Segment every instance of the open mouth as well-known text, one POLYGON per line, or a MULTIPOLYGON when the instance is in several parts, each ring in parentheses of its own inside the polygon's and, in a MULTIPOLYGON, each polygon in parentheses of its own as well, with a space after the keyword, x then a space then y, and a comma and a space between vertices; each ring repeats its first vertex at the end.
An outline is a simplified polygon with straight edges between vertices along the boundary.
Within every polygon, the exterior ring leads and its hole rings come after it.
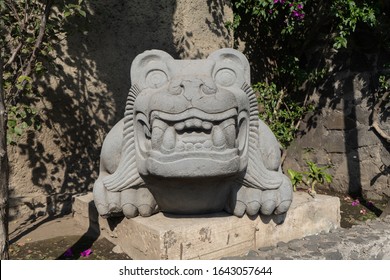
POLYGON ((240 167, 240 157, 246 147, 248 127, 248 115, 246 111, 238 112, 237 108, 233 108, 217 113, 207 113, 194 107, 183 112, 175 114, 155 110, 151 112, 148 119, 143 113, 136 113, 136 138, 140 154, 146 161, 145 169, 141 168, 145 174, 149 172, 156 175, 166 175, 166 169, 169 165, 172 171, 169 176, 194 177, 214 176, 216 174, 234 174, 240 167))
POLYGON ((237 126, 237 109, 231 109, 219 114, 209 114, 197 109, 191 109, 179 114, 171 114, 159 111, 152 111, 150 119, 151 129, 150 134, 152 151, 165 155, 197 152, 198 158, 202 152, 208 153, 213 152, 217 153, 236 148, 237 126))
POLYGON ((166 161, 172 161, 184 156, 189 157, 205 158, 219 156, 221 159, 237 155, 242 151, 245 142, 246 128, 246 114, 238 113, 236 108, 232 108, 222 112, 210 114, 196 108, 192 108, 183 112, 177 114, 173 114, 160 111, 151 111, 149 119, 142 113, 137 114, 137 121, 138 127, 137 140, 143 154, 147 154, 161 158, 165 158, 166 161))

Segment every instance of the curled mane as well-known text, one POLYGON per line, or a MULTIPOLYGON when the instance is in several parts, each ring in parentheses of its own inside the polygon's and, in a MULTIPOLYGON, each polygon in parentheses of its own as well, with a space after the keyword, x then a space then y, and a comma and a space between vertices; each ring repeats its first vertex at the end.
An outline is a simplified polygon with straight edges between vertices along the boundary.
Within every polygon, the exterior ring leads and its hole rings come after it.
POLYGON ((259 137, 259 115, 257 99, 252 87, 246 83, 243 84, 242 89, 246 94, 249 100, 249 110, 250 114, 249 129, 248 165, 244 176, 238 179, 243 186, 264 190, 271 189, 276 189, 280 187, 283 180, 279 173, 275 171, 269 170, 264 166, 261 151, 259 145, 260 140, 259 137))
POLYGON ((103 179, 103 185, 109 190, 121 191, 122 190, 134 187, 139 187, 146 184, 140 176, 136 164, 134 130, 134 103, 140 91, 137 85, 133 85, 130 89, 126 103, 124 122, 122 146, 121 157, 118 167, 114 173, 104 178, 103 179))

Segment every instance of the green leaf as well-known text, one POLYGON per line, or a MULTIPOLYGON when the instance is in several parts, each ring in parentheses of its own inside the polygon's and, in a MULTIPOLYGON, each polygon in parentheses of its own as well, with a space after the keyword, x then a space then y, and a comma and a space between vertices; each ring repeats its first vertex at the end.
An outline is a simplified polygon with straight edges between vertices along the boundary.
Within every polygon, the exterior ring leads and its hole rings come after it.
POLYGON ((325 173, 324 176, 325 179, 327 183, 331 183, 333 178, 332 177, 330 174, 325 173))
POLYGON ((289 175, 290 175, 290 178, 294 178, 296 173, 297 172, 291 169, 289 169, 287 170, 289 175))
POLYGON ((16 126, 17 122, 16 120, 12 119, 8 119, 7 124, 8 128, 14 128, 16 126))
POLYGON ((21 136, 23 132, 23 129, 21 127, 17 126, 14 128, 14 130, 15 134, 19 136, 21 136))
POLYGON ((83 10, 79 9, 78 12, 81 16, 86 17, 86 12, 83 10))
POLYGON ((32 78, 28 76, 22 75, 20 75, 17 80, 18 83, 24 83, 22 82, 26 81, 30 83, 32 82, 32 78))
POLYGON ((29 126, 26 122, 22 122, 21 126, 21 130, 22 128, 23 130, 29 127, 29 126))

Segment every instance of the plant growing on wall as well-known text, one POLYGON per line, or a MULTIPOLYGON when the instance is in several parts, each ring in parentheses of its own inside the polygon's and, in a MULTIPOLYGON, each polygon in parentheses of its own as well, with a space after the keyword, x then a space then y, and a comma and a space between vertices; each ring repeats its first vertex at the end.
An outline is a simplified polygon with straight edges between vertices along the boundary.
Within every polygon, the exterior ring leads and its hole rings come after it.
POLYGON ((348 38, 356 29, 359 24, 379 29, 378 19, 384 6, 383 1, 361 0, 334 0, 330 1, 298 0, 233 0, 233 6, 235 14, 233 22, 227 24, 232 28, 237 28, 244 22, 247 28, 253 28, 254 33, 259 34, 249 39, 261 41, 260 45, 263 49, 255 51, 267 56, 264 60, 265 70, 262 78, 263 82, 254 85, 260 94, 259 102, 272 102, 269 104, 259 103, 266 109, 261 116, 271 127, 281 143, 286 147, 293 140, 301 118, 310 110, 308 100, 309 88, 317 85, 319 81, 325 78, 329 72, 328 66, 323 57, 318 59, 317 65, 307 65, 306 54, 308 50, 318 39, 319 34, 323 34, 322 42, 335 50, 348 47, 348 38), (304 96, 299 96, 301 92, 305 92, 304 96), (274 107, 267 111, 268 107, 274 107))
POLYGON ((390 99, 390 78, 386 75, 381 75, 379 78, 380 86, 376 97, 377 101, 373 109, 372 126, 375 130, 382 138, 388 142, 390 142, 390 134, 381 128, 379 124, 379 116, 381 107, 385 104, 388 106, 390 99))
POLYGON ((312 196, 316 195, 315 187, 319 184, 332 183, 332 176, 325 171, 331 167, 329 166, 320 167, 312 161, 306 161, 308 169, 309 170, 301 172, 292 169, 288 169, 288 173, 290 177, 294 190, 296 191, 297 186, 303 183, 309 187, 309 192, 312 196))
POLYGON ((301 119, 305 114, 313 109, 311 105, 301 106, 301 104, 291 99, 291 97, 287 93, 287 89, 278 90, 276 83, 265 84, 267 83, 257 83, 253 85, 253 89, 258 93, 259 113, 259 117, 266 122, 274 133, 278 140, 284 148, 288 146, 290 142, 295 138, 295 134, 298 129, 301 119))
POLYGON ((0 69, 0 123, 1 127, 0 140, 0 183, 1 193, 0 201, 1 225, 0 231, 1 259, 8 259, 8 232, 7 228, 8 222, 8 177, 7 144, 15 144, 18 138, 27 129, 40 129, 39 113, 33 104, 42 97, 37 89, 36 82, 46 70, 45 65, 51 58, 50 54, 54 44, 58 43, 60 34, 64 34, 63 27, 69 16, 76 15, 87 16, 82 7, 82 0, 67 1, 41 0, 0 0, 0 24, 1 28, 0 47, 0 69))

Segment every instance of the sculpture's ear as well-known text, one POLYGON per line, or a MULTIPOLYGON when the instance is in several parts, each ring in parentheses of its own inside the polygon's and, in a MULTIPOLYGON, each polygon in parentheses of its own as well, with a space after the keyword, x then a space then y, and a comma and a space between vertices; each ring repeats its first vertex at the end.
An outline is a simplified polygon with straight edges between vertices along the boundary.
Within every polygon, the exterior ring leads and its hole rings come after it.
POLYGON ((140 54, 133 60, 130 71, 131 81, 132 85, 136 84, 140 89, 147 88, 158 88, 162 86, 168 82, 169 76, 167 65, 167 61, 173 60, 172 56, 165 52, 160 50, 150 50, 144 52, 140 54))
POLYGON ((213 73, 214 79, 220 79, 228 84, 229 76, 228 70, 233 70, 236 76, 236 83, 242 83, 238 86, 242 86, 244 82, 250 85, 250 66, 248 61, 246 57, 240 52, 236 50, 229 48, 224 48, 216 51, 210 54, 208 58, 214 60, 216 64, 213 73), (221 75, 218 74, 221 73, 221 75))

